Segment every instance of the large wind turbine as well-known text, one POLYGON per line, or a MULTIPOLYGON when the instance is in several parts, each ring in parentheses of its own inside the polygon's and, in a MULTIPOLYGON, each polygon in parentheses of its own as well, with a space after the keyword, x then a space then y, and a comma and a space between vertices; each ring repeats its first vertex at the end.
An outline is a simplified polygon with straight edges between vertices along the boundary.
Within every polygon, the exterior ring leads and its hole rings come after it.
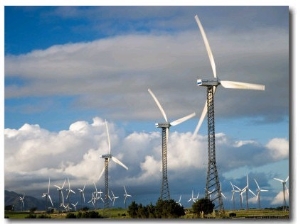
POLYGON ((215 137, 214 104, 214 94, 218 85, 220 85, 226 88, 241 89, 264 90, 266 86, 241 82, 225 81, 219 79, 216 74, 216 67, 211 49, 210 48, 205 32, 197 15, 196 14, 195 18, 203 38, 213 72, 213 78, 208 80, 202 79, 198 79, 197 82, 198 86, 202 86, 207 87, 207 99, 203 110, 193 135, 194 137, 198 132, 203 121, 207 113, 208 115, 207 119, 208 125, 208 164, 206 186, 206 197, 208 197, 208 191, 216 187, 217 193, 216 197, 211 200, 213 201, 217 199, 219 204, 215 203, 216 207, 221 211, 224 211, 223 202, 220 187, 216 162, 215 143, 215 137))
POLYGON ((104 195, 105 193, 104 202, 104 208, 108 208, 109 206, 109 196, 108 179, 108 164, 111 158, 115 163, 116 163, 123 167, 127 170, 128 170, 128 167, 126 166, 119 160, 111 154, 111 146, 109 134, 107 122, 105 120, 107 134, 108 140, 108 154, 102 155, 100 157, 105 159, 104 163, 104 167, 101 172, 99 176, 99 180, 104 172, 105 172, 105 190, 104 195))
POLYGON ((286 206, 286 202, 285 193, 287 189, 286 186, 286 182, 288 181, 289 177, 289 176, 285 179, 287 180, 282 180, 278 178, 273 178, 273 179, 278 181, 282 183, 283 189, 283 210, 286 210, 287 204, 286 206))
POLYGON ((259 207, 259 210, 261 208, 260 199, 260 194, 261 192, 265 192, 269 190, 263 189, 262 190, 258 184, 258 182, 254 179, 255 182, 257 186, 257 199, 259 207))
POLYGON ((51 197, 49 192, 50 190, 50 176, 49 178, 48 191, 45 193, 43 193, 42 197, 45 197, 46 202, 45 205, 45 209, 47 212, 47 203, 48 197, 50 201, 53 208, 53 205, 51 197))
POLYGON ((169 188, 167 174, 167 146, 169 131, 170 126, 175 126, 195 116, 195 112, 189 115, 179 119, 172 122, 168 122, 168 120, 166 114, 158 100, 154 94, 149 88, 148 91, 151 95, 156 103, 164 118, 166 122, 164 123, 156 123, 155 126, 162 129, 162 177, 161 194, 160 198, 163 200, 169 200, 170 198, 169 188))

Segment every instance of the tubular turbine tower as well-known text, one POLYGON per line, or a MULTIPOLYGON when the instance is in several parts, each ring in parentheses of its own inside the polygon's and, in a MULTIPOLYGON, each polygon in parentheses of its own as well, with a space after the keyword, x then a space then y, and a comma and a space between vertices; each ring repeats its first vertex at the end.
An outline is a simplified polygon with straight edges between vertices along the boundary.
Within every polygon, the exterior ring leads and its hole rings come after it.
POLYGON ((205 46, 208 53, 209 58, 213 72, 214 78, 207 80, 202 79, 198 79, 197 82, 198 86, 202 86, 207 87, 207 100, 201 115, 193 136, 195 136, 199 130, 204 118, 207 113, 208 131, 208 164, 206 184, 206 188, 205 197, 209 199, 209 191, 214 196, 210 199, 215 202, 216 207, 214 207, 220 211, 224 211, 223 202, 220 188, 220 184, 218 174, 216 162, 215 141, 215 130, 214 107, 214 94, 218 85, 221 85, 225 88, 241 89, 264 90, 265 86, 263 85, 253 84, 241 82, 225 81, 219 79, 216 74, 216 67, 211 49, 210 48, 206 35, 199 19, 196 14, 195 19, 197 23, 204 41, 205 46), (213 194, 215 192, 218 194, 213 194), (217 200, 217 204, 215 200, 217 200))

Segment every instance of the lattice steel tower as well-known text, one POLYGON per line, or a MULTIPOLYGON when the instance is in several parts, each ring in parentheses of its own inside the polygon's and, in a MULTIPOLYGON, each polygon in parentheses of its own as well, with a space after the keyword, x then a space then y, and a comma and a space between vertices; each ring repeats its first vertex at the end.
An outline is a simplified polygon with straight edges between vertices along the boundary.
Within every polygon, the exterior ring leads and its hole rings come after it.
POLYGON ((205 197, 207 198, 211 198, 211 199, 215 205, 215 209, 216 208, 220 211, 224 210, 222 197, 220 189, 220 185, 218 175, 217 167, 216 162, 215 139, 215 135, 214 112, 214 88, 216 88, 212 85, 213 86, 207 86, 207 104, 208 112, 207 110, 208 132, 208 163, 206 183, 206 188, 205 197))
POLYGON ((168 123, 157 123, 156 126, 157 127, 162 129, 162 177, 161 190, 161 194, 160 198, 163 200, 168 200, 170 199, 170 195, 168 183, 167 172, 167 136, 168 130, 171 125, 168 123))
POLYGON ((159 197, 163 200, 168 200, 171 198, 170 197, 167 174, 167 146, 169 133, 169 129, 171 126, 175 126, 195 116, 195 113, 186 116, 171 122, 168 121, 166 114, 158 100, 154 94, 149 88, 148 91, 153 98, 162 114, 166 122, 164 123, 157 123, 155 124, 157 128, 161 128, 162 130, 162 178, 161 193, 161 197, 159 197))
POLYGON ((240 89, 265 90, 265 86, 263 85, 248 83, 241 82, 229 81, 220 80, 217 76, 216 71, 216 67, 214 59, 209 43, 202 25, 197 15, 196 14, 195 19, 197 23, 205 45, 213 72, 213 79, 198 79, 197 82, 198 86, 203 86, 207 87, 207 102, 200 117, 199 121, 193 135, 195 138, 195 136, 199 130, 204 118, 207 112, 208 128, 208 165, 206 185, 206 190, 205 194, 207 198, 211 196, 212 200, 218 202, 215 207, 219 209, 219 211, 224 211, 223 204, 222 196, 221 192, 220 187, 216 162, 215 141, 215 136, 214 113, 214 94, 217 87, 219 84, 225 88, 240 89), (211 193, 211 189, 213 189, 211 193))

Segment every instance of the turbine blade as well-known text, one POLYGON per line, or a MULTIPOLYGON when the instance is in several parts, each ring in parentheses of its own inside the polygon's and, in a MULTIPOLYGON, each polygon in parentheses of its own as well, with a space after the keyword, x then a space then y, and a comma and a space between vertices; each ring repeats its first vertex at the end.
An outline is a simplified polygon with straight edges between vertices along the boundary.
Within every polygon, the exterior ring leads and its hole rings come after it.
POLYGON ((106 128, 108 140, 108 145, 109 153, 110 155, 111 151, 110 138, 108 128, 108 126, 106 121, 105 119, 106 128))
POLYGON ((220 80, 221 85, 225 88, 242 89, 260 90, 265 90, 265 85, 255 84, 242 82, 226 81, 220 80))
POLYGON ((48 189, 48 193, 49 195, 50 185, 50 177, 49 177, 48 189))
POLYGON ((285 182, 283 180, 276 178, 272 178, 275 180, 282 182, 285 182))
POLYGON ((193 113, 188 115, 182 118, 176 120, 170 123, 171 126, 175 126, 191 118, 195 116, 195 112, 193 113))
POLYGON ((48 197, 52 205, 53 208, 53 203, 50 195, 48 195, 48 197))
MULTIPOLYGON (((207 113, 207 100, 206 100, 203 111, 202 112, 202 113, 196 128, 193 134, 193 137, 195 137, 195 136, 198 132, 206 115, 207 113)), ((216 91, 216 87, 214 85, 213 90, 213 95, 214 95, 216 91)))
POLYGON ((148 90, 148 91, 151 95, 156 103, 162 114, 166 122, 168 122, 166 114, 158 100, 155 96, 153 92, 149 89, 148 90))
POLYGON ((251 193, 255 196, 256 196, 254 192, 250 189, 249 188, 250 193, 251 193))
POLYGON ((98 181, 100 179, 103 174, 105 170, 105 168, 104 166, 99 176, 98 181))
POLYGON ((115 157, 112 156, 112 160, 116 163, 122 166, 127 170, 128 170, 128 167, 126 166, 119 160, 115 157))
POLYGON ((285 181, 286 183, 288 181, 289 177, 290 176, 288 176, 285 181))
POLYGON ((63 185, 62 186, 62 190, 65 184, 66 180, 65 178, 63 185))
POLYGON ((196 14, 195 19, 196 21, 200 30, 201 34, 203 38, 204 43, 207 51, 208 55, 211 65, 213 72, 214 77, 217 78, 216 73, 216 66, 215 64, 213 55, 211 49, 209 45, 209 43, 204 30, 200 21, 197 15, 196 14))
POLYGON ((207 113, 207 101, 206 101, 201 115, 197 125, 194 131, 193 136, 194 138, 198 132, 200 128, 207 113))
POLYGON ((260 188, 256 180, 254 178, 254 180, 256 184, 258 189, 260 190, 260 188))

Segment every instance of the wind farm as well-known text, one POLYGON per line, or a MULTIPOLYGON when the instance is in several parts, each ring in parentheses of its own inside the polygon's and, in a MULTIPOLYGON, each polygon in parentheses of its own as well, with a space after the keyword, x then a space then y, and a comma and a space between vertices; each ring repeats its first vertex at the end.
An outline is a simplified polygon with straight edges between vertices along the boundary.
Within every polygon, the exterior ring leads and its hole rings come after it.
POLYGON ((289 105, 289 32, 288 7, 219 7, 164 7, 164 14, 161 7, 85 7, 45 7, 31 9, 36 13, 29 17, 25 7, 5 7, 6 16, 5 87, 4 171, 5 197, 5 216, 12 219, 15 213, 23 217, 78 218, 88 217, 124 219, 135 218, 164 218, 169 210, 169 217, 176 218, 198 219, 273 218, 285 219, 289 217, 293 196, 292 186, 293 180, 290 163, 289 105), (32 39, 31 45, 24 39, 19 28, 11 29, 14 22, 13 17, 37 27, 35 36, 32 28, 27 30, 32 39), (58 21, 65 23, 64 34, 69 31, 74 38, 59 39, 64 36, 59 32, 37 40, 38 33, 62 28, 58 21), (41 18, 42 14, 49 19, 48 25, 41 18), (103 9, 116 18, 109 18, 103 9), (42 26, 37 26, 37 21, 42 21, 42 26), (95 19, 92 27, 91 16, 95 19), (63 15, 69 15, 68 21, 63 15))

